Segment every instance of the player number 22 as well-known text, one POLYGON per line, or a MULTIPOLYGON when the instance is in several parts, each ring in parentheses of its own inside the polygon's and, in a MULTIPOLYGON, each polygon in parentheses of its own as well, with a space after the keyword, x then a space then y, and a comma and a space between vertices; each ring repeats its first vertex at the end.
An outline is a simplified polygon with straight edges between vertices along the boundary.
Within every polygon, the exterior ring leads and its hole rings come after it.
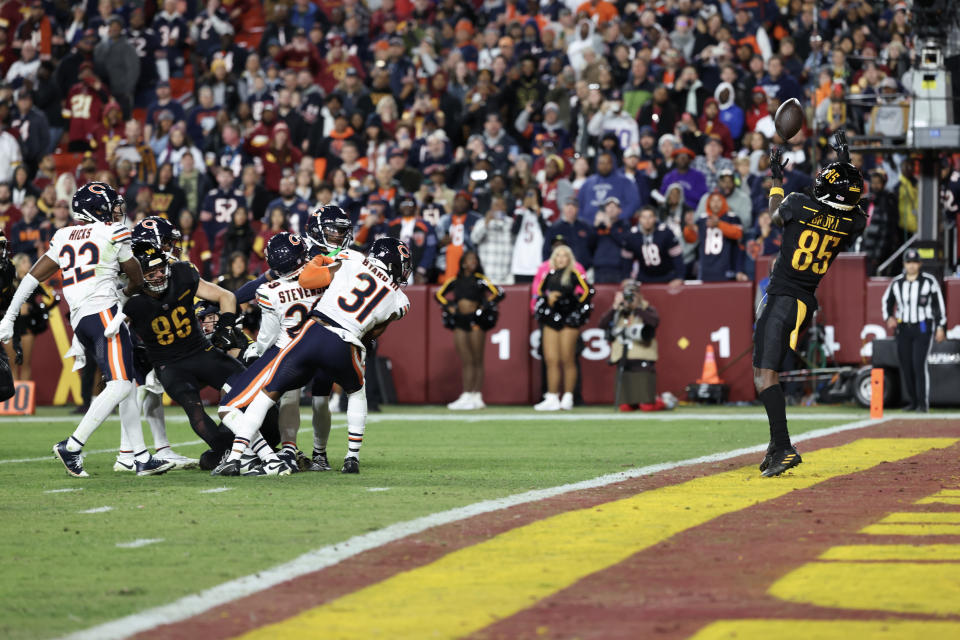
POLYGON ((180 306, 173 310, 168 320, 167 316, 158 316, 152 321, 151 326, 160 345, 170 345, 174 340, 174 336, 184 338, 190 335, 192 329, 190 320, 187 316, 186 307, 180 306))
POLYGON ((389 291, 386 287, 381 287, 374 277, 366 273, 358 275, 358 280, 364 283, 363 287, 356 287, 349 292, 355 297, 351 301, 342 296, 338 300, 339 307, 349 313, 359 312, 357 316, 357 322, 363 322, 389 291))
POLYGON ((799 246, 794 252, 792 259, 792 267, 798 271, 812 270, 814 274, 822 275, 826 273, 834 253, 833 249, 840 244, 840 238, 830 235, 822 235, 816 231, 807 228, 800 236, 798 242, 799 246))

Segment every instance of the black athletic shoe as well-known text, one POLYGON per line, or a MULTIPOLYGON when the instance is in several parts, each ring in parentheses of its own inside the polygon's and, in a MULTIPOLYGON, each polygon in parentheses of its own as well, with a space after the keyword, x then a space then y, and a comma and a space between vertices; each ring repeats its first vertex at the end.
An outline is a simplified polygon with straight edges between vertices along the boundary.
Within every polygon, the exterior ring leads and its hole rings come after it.
POLYGON ((54 455, 61 461, 69 474, 75 477, 85 478, 90 477, 83 468, 82 461, 82 451, 71 452, 66 449, 67 439, 54 444, 53 451, 54 455))
POLYGON ((322 471, 328 471, 332 470, 332 468, 328 461, 326 453, 321 453, 313 452, 312 461, 316 468, 311 470, 322 471))
POLYGON ((772 444, 770 444, 760 465, 759 466, 759 471, 763 472, 769 467, 773 457, 774 449, 772 444))
POLYGON ((802 458, 794 447, 779 450, 773 453, 769 466, 762 473, 762 477, 771 477, 778 476, 790 469, 797 466, 802 463, 802 458))
POLYGON ((223 454, 210 449, 202 453, 199 459, 199 469, 206 471, 211 471, 217 467, 223 460, 223 454))
POLYGON ((903 406, 902 409, 904 411, 915 411, 917 410, 917 406, 913 403, 912 402, 903 406))
POLYGON ((277 455, 280 460, 287 466, 291 473, 296 473, 300 472, 297 456, 298 451, 285 448, 283 448, 277 455))
POLYGON ((918 413, 928 413, 930 408, 925 405, 919 405, 912 410, 918 413))
POLYGON ((147 461, 143 462, 135 461, 136 473, 139 476, 150 476, 163 474, 176 466, 174 462, 157 459, 151 456, 147 461))
POLYGON ((359 474, 359 463, 357 458, 349 457, 345 459, 343 465, 341 469, 341 473, 348 474, 359 474))
POLYGON ((240 476, 240 464, 239 460, 234 460, 232 461, 227 461, 220 464, 214 469, 211 472, 210 476, 240 476))

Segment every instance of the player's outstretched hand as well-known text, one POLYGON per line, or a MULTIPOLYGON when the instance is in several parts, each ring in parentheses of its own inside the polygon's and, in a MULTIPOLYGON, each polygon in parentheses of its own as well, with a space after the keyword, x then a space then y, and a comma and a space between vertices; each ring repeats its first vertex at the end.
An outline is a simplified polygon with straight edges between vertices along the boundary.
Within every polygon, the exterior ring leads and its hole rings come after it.
POLYGON ((212 337, 212 342, 215 347, 224 351, 237 347, 234 326, 236 323, 236 313, 225 312, 220 314, 219 318, 212 337))
POLYGON ((770 154, 770 165, 771 175, 774 180, 783 181, 784 177, 784 171, 789 160, 782 159, 782 149, 779 145, 774 145, 770 154))
POLYGON ((843 162, 849 162, 849 152, 847 139, 844 129, 840 129, 835 132, 835 143, 832 145, 838 156, 838 161, 843 162))

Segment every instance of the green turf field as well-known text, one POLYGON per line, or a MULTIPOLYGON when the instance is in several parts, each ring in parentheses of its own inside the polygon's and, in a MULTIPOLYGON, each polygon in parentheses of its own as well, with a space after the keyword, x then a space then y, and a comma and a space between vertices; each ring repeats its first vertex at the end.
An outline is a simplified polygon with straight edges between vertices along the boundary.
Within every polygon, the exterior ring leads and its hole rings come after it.
MULTIPOLYGON (((0 419, 0 557, 4 558, 1 594, 0 638, 43 638, 74 631, 147 608, 289 560, 307 551, 397 522, 491 498, 578 481, 639 466, 679 460, 766 442, 768 428, 761 408, 687 409, 655 420, 618 415, 605 408, 584 409, 554 420, 528 409, 506 408, 467 414, 417 407, 391 410, 390 416, 371 415, 361 455, 361 474, 306 473, 284 478, 213 478, 203 471, 179 471, 145 479, 112 472, 114 453, 94 453, 119 445, 119 424, 114 418, 99 429, 87 445, 86 467, 92 479, 71 479, 51 454, 51 445, 71 433, 76 419, 62 410, 41 409, 37 417, 0 419), (136 549, 116 546, 139 539, 163 539, 136 549), (203 494, 203 490, 229 486, 229 491, 203 494), (107 506, 110 511, 78 513, 107 506), (83 491, 47 493, 71 488, 83 491)), ((805 418, 790 424, 795 434, 866 418, 866 411, 832 407, 789 411, 805 418)), ((177 408, 166 409, 171 443, 198 442, 177 408)), ((343 416, 335 415, 330 451, 331 464, 338 467, 347 443, 343 416)), ((176 445, 177 452, 198 457, 204 445, 176 445)), ((309 455, 313 435, 301 431, 300 445, 309 455)))

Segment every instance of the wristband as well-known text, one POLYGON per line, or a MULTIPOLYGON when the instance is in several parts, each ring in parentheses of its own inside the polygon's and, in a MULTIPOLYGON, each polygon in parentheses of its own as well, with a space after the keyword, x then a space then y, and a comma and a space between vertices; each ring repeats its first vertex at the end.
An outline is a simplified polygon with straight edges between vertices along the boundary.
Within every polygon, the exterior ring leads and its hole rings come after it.
POLYGON ((782 196, 786 195, 782 187, 771 187, 769 192, 768 197, 772 197, 776 195, 782 196))

